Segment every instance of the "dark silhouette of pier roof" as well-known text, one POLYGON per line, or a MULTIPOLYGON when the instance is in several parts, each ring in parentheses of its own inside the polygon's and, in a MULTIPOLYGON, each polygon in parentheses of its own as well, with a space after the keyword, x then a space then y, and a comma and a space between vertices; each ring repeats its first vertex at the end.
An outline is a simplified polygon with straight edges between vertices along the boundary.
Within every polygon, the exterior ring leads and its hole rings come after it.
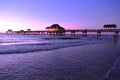
POLYGON ((116 24, 106 24, 102 27, 107 28, 116 28, 116 24))
POLYGON ((53 28, 61 30, 66 30, 58 24, 54 24, 49 27, 46 27, 46 29, 50 29, 53 28))

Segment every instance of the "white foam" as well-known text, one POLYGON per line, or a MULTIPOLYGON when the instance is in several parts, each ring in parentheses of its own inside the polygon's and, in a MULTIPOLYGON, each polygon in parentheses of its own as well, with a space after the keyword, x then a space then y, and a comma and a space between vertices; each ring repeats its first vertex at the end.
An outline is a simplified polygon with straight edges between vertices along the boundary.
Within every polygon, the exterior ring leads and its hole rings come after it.
POLYGON ((118 59, 120 59, 120 57, 119 57, 117 58, 116 58, 115 62, 112 68, 110 69, 109 70, 106 74, 105 77, 101 78, 103 79, 105 79, 109 78, 111 72, 115 70, 116 66, 118 63, 118 59))

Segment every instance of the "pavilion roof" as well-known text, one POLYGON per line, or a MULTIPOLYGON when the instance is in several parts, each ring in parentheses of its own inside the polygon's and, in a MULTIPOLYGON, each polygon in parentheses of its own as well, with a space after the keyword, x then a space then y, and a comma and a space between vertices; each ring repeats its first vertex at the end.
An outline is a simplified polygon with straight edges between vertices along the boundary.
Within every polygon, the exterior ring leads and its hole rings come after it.
POLYGON ((46 29, 53 28, 63 29, 65 29, 58 24, 54 24, 49 27, 46 27, 46 29))
POLYGON ((116 28, 116 24, 106 24, 102 27, 107 28, 116 28))

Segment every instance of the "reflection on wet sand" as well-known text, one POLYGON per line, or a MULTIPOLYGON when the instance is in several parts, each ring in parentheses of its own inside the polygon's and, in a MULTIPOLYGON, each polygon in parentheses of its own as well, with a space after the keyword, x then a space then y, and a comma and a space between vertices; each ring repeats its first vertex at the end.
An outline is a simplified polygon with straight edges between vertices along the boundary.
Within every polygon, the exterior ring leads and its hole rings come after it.
POLYGON ((113 46, 116 46, 118 42, 118 36, 115 36, 114 34, 113 39, 113 46))

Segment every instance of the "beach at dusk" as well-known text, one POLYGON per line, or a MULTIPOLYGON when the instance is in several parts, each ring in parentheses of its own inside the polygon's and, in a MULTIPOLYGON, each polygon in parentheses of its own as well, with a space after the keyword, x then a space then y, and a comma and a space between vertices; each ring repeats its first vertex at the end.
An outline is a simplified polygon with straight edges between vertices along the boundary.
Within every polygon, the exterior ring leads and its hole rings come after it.
POLYGON ((115 73, 116 75, 109 75, 111 72, 111 70, 114 71, 117 58, 119 57, 120 53, 119 47, 120 47, 119 41, 117 42, 113 42, 113 37, 111 36, 101 36, 102 40, 97 38, 96 36, 92 36, 84 37, 80 36, 80 35, 76 36, 67 35, 65 36, 54 36, 48 35, 50 36, 44 35, 10 35, 4 34, 0 43, 1 47, 0 48, 0 54, 1 52, 0 59, 0 79, 3 80, 105 80, 109 80, 113 77, 113 80, 118 80, 120 79, 118 75, 120 73, 115 73), (107 79, 105 79, 109 77, 111 78, 107 79), (79 39, 75 39, 78 38, 78 36, 79 36, 79 39))
POLYGON ((120 80, 120 8, 120 0, 0 0, 0 80, 120 80))

